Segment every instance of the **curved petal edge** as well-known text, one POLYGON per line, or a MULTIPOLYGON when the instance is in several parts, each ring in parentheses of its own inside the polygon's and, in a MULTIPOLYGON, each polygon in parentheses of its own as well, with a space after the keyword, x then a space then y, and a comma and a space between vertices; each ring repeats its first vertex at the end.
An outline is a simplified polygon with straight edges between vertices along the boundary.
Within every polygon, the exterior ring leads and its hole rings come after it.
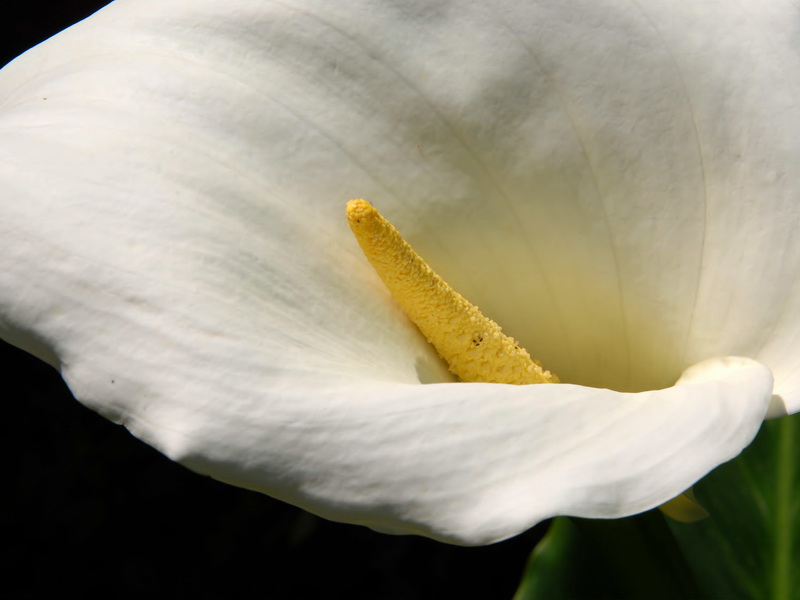
MULTIPOLYGON (((483 545, 511 537, 548 518, 559 515, 601 518, 625 517, 658 506, 685 490, 715 467, 739 454, 757 433, 771 397, 773 380, 769 369, 749 359, 730 357, 705 361, 688 369, 673 388, 633 394, 564 384, 520 386, 489 384, 382 385, 372 383, 327 390, 294 390, 271 400, 269 412, 237 415, 221 408, 184 433, 191 441, 172 456, 193 469, 238 485, 259 490, 333 520, 362 524, 383 532, 417 534, 460 545, 483 545)), ((160 433, 151 429, 143 437, 159 446, 160 433)), ((164 435, 174 437, 176 421, 164 435)))

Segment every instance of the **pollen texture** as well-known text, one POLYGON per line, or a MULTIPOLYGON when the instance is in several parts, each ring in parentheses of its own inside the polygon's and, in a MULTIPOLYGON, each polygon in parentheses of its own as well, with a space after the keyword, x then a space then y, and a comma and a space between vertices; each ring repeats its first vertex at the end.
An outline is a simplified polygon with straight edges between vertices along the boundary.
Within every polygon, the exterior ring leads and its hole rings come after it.
POLYGON ((348 222, 365 255, 393 296, 420 330, 448 364, 451 371, 463 381, 515 384, 558 383, 558 378, 546 370, 510 337, 506 336, 495 322, 486 317, 438 276, 401 236, 397 230, 366 200, 356 199, 348 202, 346 212, 348 222))

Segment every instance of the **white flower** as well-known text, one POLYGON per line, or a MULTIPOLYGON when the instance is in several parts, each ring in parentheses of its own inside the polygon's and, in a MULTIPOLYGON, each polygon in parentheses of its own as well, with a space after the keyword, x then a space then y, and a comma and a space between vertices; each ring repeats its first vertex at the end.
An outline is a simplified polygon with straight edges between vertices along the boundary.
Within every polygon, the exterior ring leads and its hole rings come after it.
POLYGON ((304 1, 121 0, 15 61, 0 74, 0 322, 3 337, 58 366, 76 397, 191 469, 286 500, 329 518, 465 544, 487 543, 510 536, 551 515, 617 517, 648 509, 677 494, 751 442, 771 401, 772 416, 800 410, 800 172, 800 88, 793 2, 651 0, 346 2, 304 1), (440 274, 568 383, 530 386, 457 383, 384 290, 347 230, 343 204, 354 196, 375 202, 440 274), (728 354, 748 357, 700 363, 676 387, 668 387, 693 363, 728 354))

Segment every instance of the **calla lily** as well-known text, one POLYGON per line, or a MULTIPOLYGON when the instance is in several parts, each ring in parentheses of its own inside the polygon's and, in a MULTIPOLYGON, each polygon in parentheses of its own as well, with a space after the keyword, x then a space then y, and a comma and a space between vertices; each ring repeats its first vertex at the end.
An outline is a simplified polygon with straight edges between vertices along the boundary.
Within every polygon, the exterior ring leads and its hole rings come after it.
POLYGON ((554 514, 616 518, 649 509, 675 496, 751 442, 764 418, 800 410, 800 203, 796 200, 800 154, 800 97, 794 2, 652 0, 347 2, 303 1, 120 0, 9 64, 0 77, 0 323, 3 337, 58 367, 77 398, 190 469, 291 502, 328 518, 462 544, 483 544, 509 537, 554 514), (566 383, 522 386, 457 382, 385 290, 348 232, 343 205, 356 196, 372 200, 443 277, 526 347, 566 383))

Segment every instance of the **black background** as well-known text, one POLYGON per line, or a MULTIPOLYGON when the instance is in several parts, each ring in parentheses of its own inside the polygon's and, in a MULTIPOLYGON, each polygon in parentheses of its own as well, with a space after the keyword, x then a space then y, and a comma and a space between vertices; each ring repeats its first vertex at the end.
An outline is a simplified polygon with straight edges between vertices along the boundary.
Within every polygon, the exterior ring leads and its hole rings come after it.
MULTIPOLYGON (((3 596, 13 598, 46 598, 72 595, 108 598, 344 598, 348 599, 451 598, 511 598, 541 527, 504 543, 482 548, 458 548, 420 538, 385 536, 361 527, 328 522, 262 495, 227 486, 187 471, 76 402, 54 369, 0 341, 0 359, 5 417, 0 425, 0 437, 7 467, 0 530, 5 548, 3 596)), ((46 1, 14 3, 19 15, 0 21, 0 65, 102 6, 105 1, 46 1)))

